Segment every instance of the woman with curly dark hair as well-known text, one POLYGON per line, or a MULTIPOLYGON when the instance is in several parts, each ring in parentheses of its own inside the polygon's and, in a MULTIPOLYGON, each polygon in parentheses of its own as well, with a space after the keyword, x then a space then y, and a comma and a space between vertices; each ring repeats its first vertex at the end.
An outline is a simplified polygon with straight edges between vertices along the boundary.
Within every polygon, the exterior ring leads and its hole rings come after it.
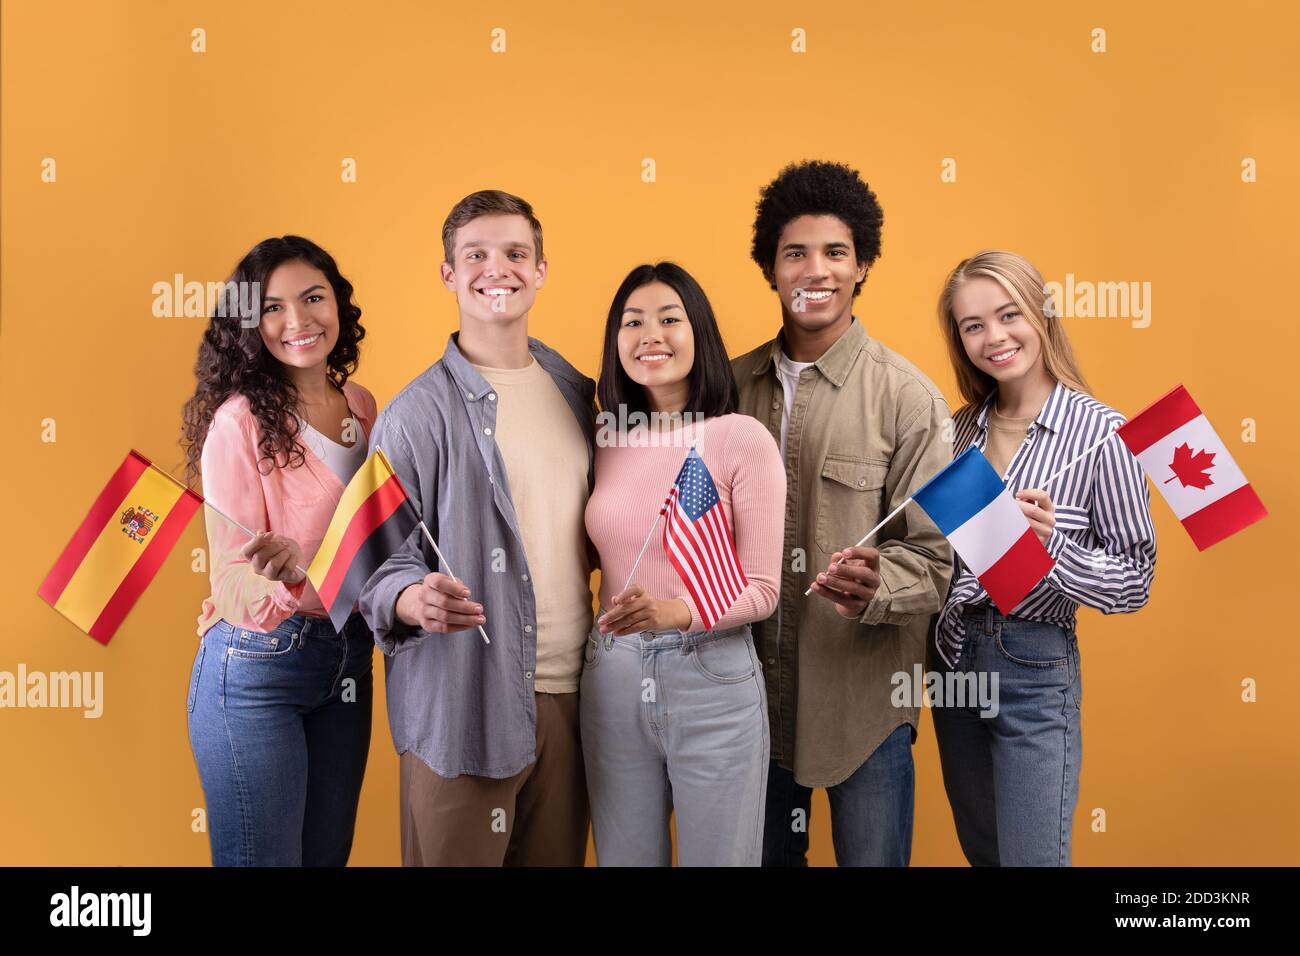
POLYGON ((188 700, 190 739, 205 793, 213 865, 344 865, 348 858, 370 739, 373 637, 356 610, 337 634, 303 570, 321 542, 348 481, 364 460, 377 406, 369 391, 352 381, 364 332, 351 286, 326 250, 299 236, 261 241, 242 259, 227 284, 198 350, 196 391, 183 410, 188 479, 201 475, 204 497, 256 534, 252 537, 211 509, 207 516, 212 591, 197 622, 201 641, 193 664, 188 700))

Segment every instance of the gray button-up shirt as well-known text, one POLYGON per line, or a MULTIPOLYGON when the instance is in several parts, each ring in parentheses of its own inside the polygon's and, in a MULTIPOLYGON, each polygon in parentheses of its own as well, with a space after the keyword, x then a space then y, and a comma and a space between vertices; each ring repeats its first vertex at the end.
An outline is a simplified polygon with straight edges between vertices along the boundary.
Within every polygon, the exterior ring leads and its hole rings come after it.
MULTIPOLYGON (((441 567, 419 528, 368 580, 359 598, 360 609, 385 657, 387 704, 391 731, 398 754, 412 751, 441 776, 473 775, 500 778, 515 775, 535 760, 536 726, 534 675, 536 664, 536 602, 504 462, 495 440, 497 405, 492 388, 461 353, 453 333, 442 358, 403 389, 378 416, 369 447, 381 446, 456 576, 471 589, 471 599, 483 605, 491 644, 485 644, 475 628, 443 635, 421 631, 396 619, 395 603, 403 590, 441 567)), ((558 353, 530 337, 529 351, 553 379, 579 422, 589 447, 589 487, 594 456, 594 382, 569 365, 558 353)))

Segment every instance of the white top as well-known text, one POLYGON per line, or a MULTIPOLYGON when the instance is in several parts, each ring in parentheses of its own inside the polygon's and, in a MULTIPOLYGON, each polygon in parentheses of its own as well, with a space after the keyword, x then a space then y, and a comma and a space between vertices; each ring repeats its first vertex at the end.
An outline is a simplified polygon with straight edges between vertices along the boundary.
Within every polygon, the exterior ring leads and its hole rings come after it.
POLYGON ((794 362, 781 350, 777 362, 777 374, 783 386, 784 398, 784 406, 781 430, 781 448, 783 460, 785 456, 789 421, 797 388, 802 371, 812 366, 815 362, 794 362))
POLYGON ((359 438, 349 447, 332 440, 300 418, 300 437, 304 445, 308 448, 333 471, 345 487, 366 459, 367 451, 367 442, 359 438))

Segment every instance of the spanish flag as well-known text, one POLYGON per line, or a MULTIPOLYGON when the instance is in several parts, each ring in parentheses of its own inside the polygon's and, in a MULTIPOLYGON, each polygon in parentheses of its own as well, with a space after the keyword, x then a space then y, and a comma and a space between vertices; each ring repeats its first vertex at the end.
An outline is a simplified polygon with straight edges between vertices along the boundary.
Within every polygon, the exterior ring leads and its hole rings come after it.
POLYGON ((421 522, 383 451, 377 447, 354 475, 341 498, 322 542, 307 573, 337 632, 341 632, 366 581, 405 541, 421 522))
POLYGON ((102 491, 39 589, 39 596, 92 638, 106 645, 130 609, 149 584, 195 511, 204 499, 157 468, 139 452, 132 450, 102 491))

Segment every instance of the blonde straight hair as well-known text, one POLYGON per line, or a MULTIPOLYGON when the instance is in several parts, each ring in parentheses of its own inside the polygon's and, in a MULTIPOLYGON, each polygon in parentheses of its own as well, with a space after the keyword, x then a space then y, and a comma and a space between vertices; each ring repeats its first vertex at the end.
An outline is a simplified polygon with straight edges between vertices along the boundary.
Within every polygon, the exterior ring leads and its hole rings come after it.
POLYGON ((1054 380, 1080 392, 1091 393, 1077 364, 1063 325, 1047 294, 1041 274, 1027 259, 1014 253, 1000 250, 984 250, 960 262, 947 278, 938 302, 938 316, 962 398, 967 404, 980 405, 996 388, 996 380, 976 367, 967 356, 952 308, 954 294, 963 283, 974 277, 990 277, 1003 288, 1039 337, 1045 369, 1054 380))

